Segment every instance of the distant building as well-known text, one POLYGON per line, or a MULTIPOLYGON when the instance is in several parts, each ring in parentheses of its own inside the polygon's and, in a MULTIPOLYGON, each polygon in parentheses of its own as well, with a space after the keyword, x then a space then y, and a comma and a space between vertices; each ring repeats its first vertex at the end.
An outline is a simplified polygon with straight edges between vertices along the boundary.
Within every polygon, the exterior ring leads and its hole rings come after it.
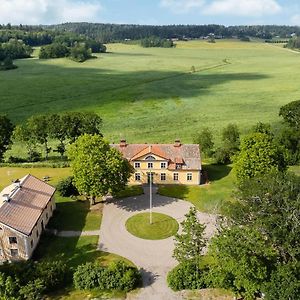
POLYGON ((139 183, 141 184, 150 182, 150 177, 152 177, 152 182, 159 184, 183 184, 198 185, 200 184, 202 167, 200 154, 199 145, 193 144, 183 144, 177 139, 174 144, 127 144, 125 140, 121 140, 120 144, 113 144, 111 146, 119 150, 128 161, 133 165, 135 172, 130 179, 130 183, 139 183))
POLYGON ((53 213, 55 206, 55 202, 54 198, 55 188, 41 180, 31 175, 26 176, 7 187, 0 193, 0 262, 8 261, 27 260, 32 256, 34 250, 38 244, 41 235, 53 213))

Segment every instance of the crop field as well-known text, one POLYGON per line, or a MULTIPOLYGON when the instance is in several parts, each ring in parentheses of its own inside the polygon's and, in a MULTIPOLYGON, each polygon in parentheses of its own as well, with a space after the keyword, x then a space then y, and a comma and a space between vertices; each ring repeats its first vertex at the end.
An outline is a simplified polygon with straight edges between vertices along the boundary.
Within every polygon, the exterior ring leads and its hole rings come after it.
POLYGON ((114 44, 108 45, 109 53, 98 55, 98 59, 93 59, 80 64, 67 59, 39 60, 35 58, 17 61, 18 69, 0 73, 0 113, 5 113, 17 123, 34 114, 69 111, 95 111, 103 117, 103 133, 108 140, 116 142, 123 136, 130 142, 171 142, 178 137, 184 142, 191 142, 194 134, 203 126, 211 127, 218 136, 222 127, 231 122, 237 123, 243 133, 258 121, 269 122, 277 128, 281 121, 278 115, 279 107, 293 100, 300 99, 300 54, 279 47, 257 42, 222 41, 212 44, 202 41, 178 42, 177 47, 173 49, 152 48, 148 49, 136 45, 114 44))

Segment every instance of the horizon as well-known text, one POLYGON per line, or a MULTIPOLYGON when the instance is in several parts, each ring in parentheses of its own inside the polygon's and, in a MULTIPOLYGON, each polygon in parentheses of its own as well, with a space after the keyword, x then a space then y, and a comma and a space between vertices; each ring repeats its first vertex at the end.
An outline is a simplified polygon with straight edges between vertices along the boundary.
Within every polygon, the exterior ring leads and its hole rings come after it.
POLYGON ((13 25, 25 24, 28 25, 53 25, 65 23, 79 23, 83 22, 90 23, 97 23, 127 25, 155 25, 159 26, 176 25, 206 25, 243 26, 269 25, 288 26, 300 26, 300 3, 296 0, 155 0, 151 1, 141 0, 30 0, 0 0, 1 5, 0 16, 1 23, 5 24, 9 23, 13 25))

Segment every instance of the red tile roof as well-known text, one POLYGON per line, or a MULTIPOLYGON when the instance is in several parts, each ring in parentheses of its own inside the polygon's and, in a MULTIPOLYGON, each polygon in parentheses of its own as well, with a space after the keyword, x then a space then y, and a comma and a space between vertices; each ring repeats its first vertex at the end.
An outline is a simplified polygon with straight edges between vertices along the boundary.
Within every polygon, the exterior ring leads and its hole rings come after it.
POLYGON ((112 144, 111 146, 117 149, 122 153, 124 157, 130 161, 137 160, 141 157, 149 154, 153 154, 162 158, 169 161, 169 167, 171 170, 174 163, 174 170, 175 168, 175 163, 183 164, 181 169, 192 170, 201 170, 201 159, 200 154, 199 145, 195 144, 181 144, 180 146, 176 146, 173 144, 127 144, 121 147, 119 144, 112 144))
MULTIPOLYGON (((11 194, 9 202, 4 202, 0 208, 0 223, 4 224, 26 235, 30 235, 33 229, 44 210, 51 199, 55 191, 55 188, 39 179, 31 175, 28 175, 20 180, 20 187, 16 187, 11 194)), ((4 201, 1 198, 0 201, 4 201)))

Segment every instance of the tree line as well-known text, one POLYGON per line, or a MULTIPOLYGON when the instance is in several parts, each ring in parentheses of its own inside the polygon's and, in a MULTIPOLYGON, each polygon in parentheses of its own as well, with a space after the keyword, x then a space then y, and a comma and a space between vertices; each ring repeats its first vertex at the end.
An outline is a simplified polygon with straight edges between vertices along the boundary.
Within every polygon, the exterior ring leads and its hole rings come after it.
POLYGON ((0 43, 0 69, 4 70, 13 69, 17 67, 13 64, 13 59, 25 58, 29 58, 31 56, 32 52, 33 51, 31 47, 27 45, 22 41, 14 39, 10 39, 8 42, 0 43))
MULTIPOLYGON (((27 161, 33 162, 41 160, 41 154, 38 150, 38 146, 43 148, 44 155, 47 159, 51 151, 59 153, 63 157, 65 153, 67 145, 74 142, 78 137, 84 134, 97 134, 101 135, 100 128, 101 130, 102 120, 96 113, 88 112, 65 112, 67 113, 59 114, 37 115, 29 118, 23 123, 15 126, 6 116, 0 116, 0 161, 3 161, 4 155, 14 141, 19 141, 27 150, 27 161), (56 147, 52 149, 49 145, 49 140, 58 142, 57 143, 56 147)), ((24 162, 24 160, 17 157, 10 157, 9 162, 24 162)))
POLYGON ((268 39, 279 36, 281 38, 288 38, 294 33, 300 36, 300 28, 296 26, 264 25, 242 26, 228 26, 228 27, 221 25, 164 25, 160 26, 152 25, 113 24, 79 23, 67 23, 63 24, 42 27, 46 29, 62 30, 79 34, 83 34, 94 39, 97 39, 105 43, 117 41, 122 41, 126 39, 137 40, 154 36, 164 39, 179 38, 179 39, 190 38, 198 38, 205 37, 212 33, 217 37, 229 38, 234 37, 241 37, 246 36, 255 38, 268 39))
MULTIPOLYGON (((200 145, 202 154, 207 157, 212 158, 219 164, 229 164, 234 162, 238 165, 250 164, 244 169, 247 174, 259 172, 258 169, 262 169, 271 167, 275 165, 280 169, 284 169, 284 165, 294 165, 300 162, 300 100, 285 105, 280 108, 279 115, 283 118, 284 123, 280 130, 273 131, 270 124, 260 122, 250 129, 248 133, 241 141, 239 129, 236 124, 229 124, 221 131, 221 146, 216 148, 215 146, 213 133, 211 129, 206 127, 201 129, 199 133, 195 135, 194 142, 200 145), (261 164, 258 163, 257 158, 259 155, 261 158, 261 164), (239 156, 238 161, 237 158, 240 153, 244 153, 244 156, 239 156), (257 162, 255 164, 251 163, 253 159, 257 162), (262 156, 262 151, 266 152, 262 156), (269 160, 267 161, 268 156, 269 160)), ((238 170, 239 177, 243 173, 242 170, 238 170)))
POLYGON ((147 48, 153 47, 170 48, 174 47, 174 44, 172 40, 168 39, 162 39, 158 37, 153 36, 151 37, 142 39, 140 43, 142 47, 147 48))

